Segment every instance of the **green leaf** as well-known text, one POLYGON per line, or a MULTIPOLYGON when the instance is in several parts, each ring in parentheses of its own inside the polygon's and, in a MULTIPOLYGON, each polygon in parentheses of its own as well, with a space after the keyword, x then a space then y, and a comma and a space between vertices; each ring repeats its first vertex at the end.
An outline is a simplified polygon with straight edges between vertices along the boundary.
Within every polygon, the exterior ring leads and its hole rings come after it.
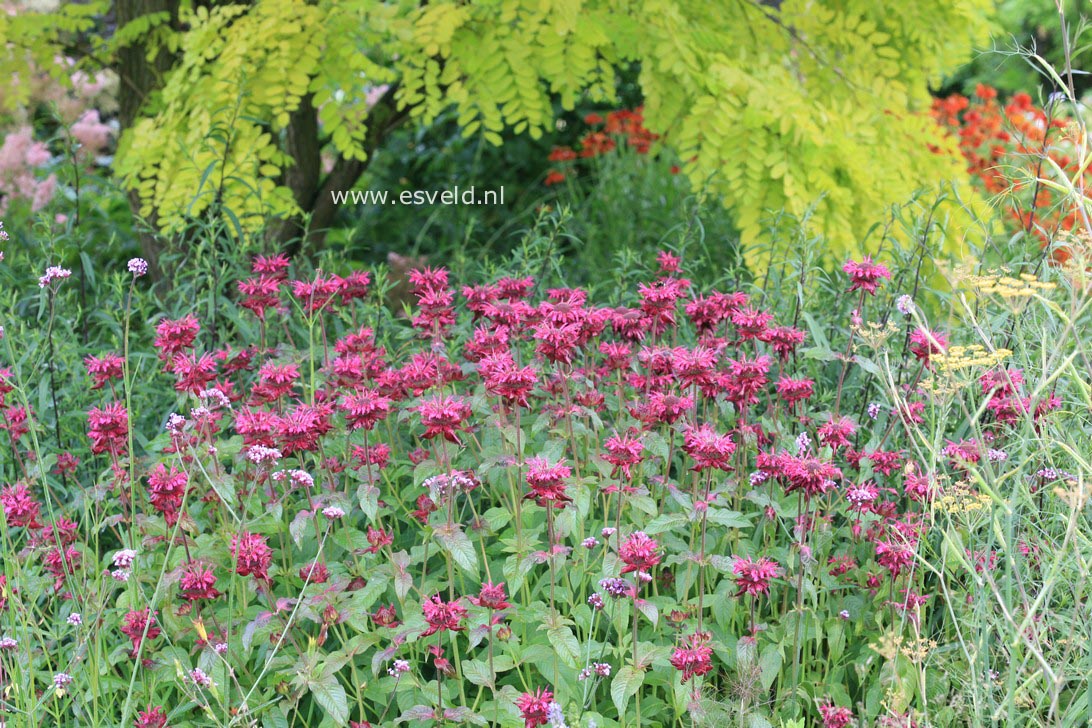
POLYGON ((647 496, 632 496, 629 501, 631 505, 650 516, 656 516, 659 512, 659 506, 653 499, 647 496))
POLYGON ((510 593, 513 593, 521 588, 526 579, 526 575, 534 568, 535 564, 534 560, 529 556, 521 558, 514 554, 507 557, 503 569, 510 593))
POLYGON ((652 624, 654 628, 657 626, 659 614, 659 611, 656 605, 644 600, 638 600, 637 604, 637 608, 652 624))
POLYGON ((494 682, 487 663, 480 660, 470 660, 462 663, 462 671, 463 677, 474 685, 483 686, 494 688, 494 682))
MULTIPOLYGON (((814 348, 821 352, 832 352, 831 347, 822 327, 818 323, 810 312, 802 311, 802 315, 807 325, 809 334, 816 345, 814 348)), ((831 359, 833 359, 833 353, 831 353, 831 359)))
POLYGON ((228 508, 230 512, 237 521, 239 517, 235 509, 237 504, 234 484, 225 477, 221 478, 217 478, 209 476, 208 481, 210 485, 219 498, 228 508))
POLYGON ((362 632, 367 632, 371 630, 369 610, 385 592, 389 584, 389 579, 386 574, 381 573, 368 579, 367 583, 364 588, 354 591, 349 601, 349 609, 345 619, 350 625, 362 632))
POLYGON ((878 378, 882 377, 882 373, 880 367, 870 359, 860 356, 856 356, 855 361, 861 369, 878 378))
POLYGON ((378 511, 378 507, 379 489, 372 485, 366 483, 359 486, 357 490, 357 494, 358 500, 363 511, 371 522, 375 522, 378 511))
POLYGON ((289 723, 287 717, 279 710, 279 706, 275 706, 263 716, 263 728, 289 728, 289 723))
POLYGON ((827 622, 826 637, 827 643, 830 656, 829 659, 831 663, 837 663, 844 651, 846 643, 845 631, 841 622, 833 620, 827 622))
POLYGON ((550 643, 555 649, 562 660, 568 667, 575 668, 580 667, 580 647, 576 636, 568 626, 561 626, 548 629, 547 632, 550 643))
POLYGON ((506 509, 494 507, 487 510, 483 515, 485 521, 491 531, 498 532, 511 521, 512 514, 506 509))
POLYGON ((303 541, 303 535, 312 520, 313 512, 302 510, 298 512, 289 525, 289 531, 292 538, 297 547, 302 549, 303 541))
POLYGON ((308 687, 316 701, 336 724, 342 726, 348 724, 349 712, 347 696, 346 692, 334 674, 327 674, 318 680, 312 680, 308 681, 308 687))
POLYGON ((743 514, 737 511, 718 508, 709 508, 707 517, 708 521, 731 528, 736 528, 741 529, 748 528, 752 525, 743 514))
POLYGON ((667 441, 659 432, 650 432, 645 434, 644 439, 645 448, 653 455, 665 461, 669 454, 669 446, 667 441))
POLYGON ((637 693, 645 679, 645 672, 628 665, 620 668, 611 684, 610 694, 617 709, 620 720, 624 717, 630 698, 637 693))
POLYGON ((391 563, 396 595, 399 600, 403 600, 409 592, 413 585, 413 579, 408 570, 410 559, 409 555, 404 551, 400 551, 393 554, 391 563))
POLYGON ((768 645, 763 651, 759 660, 759 666, 761 670, 761 683, 764 690, 768 690, 779 672, 782 662, 782 657, 778 645, 768 645))
POLYGON ((365 534, 357 529, 349 527, 336 530, 329 539, 335 544, 343 548, 348 551, 352 551, 358 549, 368 549, 370 545, 365 534))
POLYGON ((660 514, 650 521, 643 529, 646 534, 653 535, 673 531, 676 527, 685 525, 687 522, 686 514, 676 513, 671 514, 660 514))
POLYGON ((418 721, 435 721, 436 715, 436 710, 426 705, 415 705, 405 710, 395 722, 396 724, 405 722, 418 721))
POLYGON ((833 351, 814 346, 802 349, 802 354, 805 359, 824 361, 833 361, 837 359, 837 357, 833 351))
POLYGON ((448 525, 444 524, 437 527, 434 532, 443 549, 452 557, 461 570, 465 571, 476 578, 478 574, 478 560, 474 547, 469 538, 462 530, 461 525, 457 524, 448 525))

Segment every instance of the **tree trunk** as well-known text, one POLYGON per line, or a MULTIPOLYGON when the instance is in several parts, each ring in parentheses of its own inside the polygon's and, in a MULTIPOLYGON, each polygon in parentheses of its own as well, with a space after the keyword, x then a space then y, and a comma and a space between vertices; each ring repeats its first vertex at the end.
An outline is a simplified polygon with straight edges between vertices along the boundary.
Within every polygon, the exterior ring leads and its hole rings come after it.
MULTIPOLYGON (((284 171, 281 183, 290 189, 303 214, 270 226, 270 240, 285 247, 291 255, 320 248, 337 211, 331 192, 351 188, 367 168, 368 162, 339 158, 324 180, 321 175, 321 142, 317 113, 308 94, 292 114, 284 136, 285 150, 293 161, 284 171)), ((119 121, 122 132, 133 125, 138 118, 142 109, 178 58, 162 49, 149 63, 147 43, 137 42, 119 50, 114 69, 119 78, 119 121)), ((406 110, 398 110, 394 99, 395 87, 391 87, 369 112, 367 136, 365 146, 368 161, 391 132, 408 118, 406 110)), ((185 0, 115 0, 113 9, 117 27, 121 28, 134 19, 153 13, 170 13, 170 24, 177 28, 179 7, 185 0)), ((161 277, 159 258, 166 242, 156 231, 155 211, 142 220, 145 228, 139 231, 142 252, 157 280, 161 277)), ((136 191, 130 191, 129 199, 134 215, 139 218, 140 200, 136 191)), ((197 0, 196 5, 210 5, 209 0, 197 0)))
MULTIPOLYGON (((365 141, 366 161, 339 157, 328 176, 318 184, 319 139, 316 113, 310 103, 310 98, 305 99, 310 113, 309 122, 299 118, 299 129, 290 128, 288 135, 288 151, 302 168, 294 177, 286 172, 285 181, 293 191, 297 203, 304 212, 303 216, 284 221, 275 231, 273 239, 281 245, 287 244, 287 253, 295 256, 305 248, 311 251, 321 248, 337 211, 332 192, 348 189, 355 185, 378 149, 386 140, 390 132, 402 124, 409 116, 408 110, 399 110, 394 98, 397 87, 392 86, 369 111, 367 135, 365 141), (314 156, 314 176, 310 175, 311 152, 314 156), (293 140, 295 135, 312 134, 306 139, 293 140), (299 193, 293 183, 293 178, 299 183, 299 193)), ((296 127, 297 119, 293 116, 291 127, 296 127)))

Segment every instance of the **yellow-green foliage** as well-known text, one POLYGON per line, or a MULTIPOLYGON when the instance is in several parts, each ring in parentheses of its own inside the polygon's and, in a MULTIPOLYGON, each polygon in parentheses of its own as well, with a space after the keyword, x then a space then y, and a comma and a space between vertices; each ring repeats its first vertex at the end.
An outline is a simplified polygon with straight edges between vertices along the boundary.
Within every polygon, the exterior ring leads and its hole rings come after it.
POLYGON ((177 38, 164 33, 160 23, 147 23, 147 32, 179 49, 182 57, 144 117, 124 138, 117 162, 120 174, 168 229, 207 206, 218 193, 248 226, 295 210, 290 194, 273 182, 287 162, 280 137, 302 94, 313 92, 323 127, 340 155, 363 158, 368 121, 366 89, 397 82, 399 102, 425 124, 453 107, 467 134, 481 134, 498 145, 505 129, 537 136, 552 126, 555 100, 568 109, 585 100, 611 100, 618 64, 639 62, 647 125, 676 150, 694 186, 720 195, 737 216, 753 264, 761 265, 771 250, 760 244, 767 211, 785 209, 798 215, 815 203, 814 220, 839 256, 855 251, 865 229, 879 220, 888 204, 904 201, 917 189, 962 176, 955 148, 940 141, 928 114, 928 85, 965 60, 987 36, 991 0, 784 0, 777 9, 754 0, 431 0, 427 3, 371 0, 258 0, 246 5, 222 5, 188 14, 177 38))
POLYGON ((321 53, 323 11, 315 6, 290 0, 278 0, 253 6, 228 5, 183 12, 181 20, 191 28, 177 38, 180 59, 147 115, 125 135, 118 155, 117 172, 140 193, 146 216, 154 210, 167 230, 182 224, 185 215, 198 215, 219 196, 225 208, 249 226, 259 225, 266 214, 283 215, 295 211, 290 191, 274 183, 287 161, 275 135, 288 125, 289 114, 295 110, 317 76, 321 53))

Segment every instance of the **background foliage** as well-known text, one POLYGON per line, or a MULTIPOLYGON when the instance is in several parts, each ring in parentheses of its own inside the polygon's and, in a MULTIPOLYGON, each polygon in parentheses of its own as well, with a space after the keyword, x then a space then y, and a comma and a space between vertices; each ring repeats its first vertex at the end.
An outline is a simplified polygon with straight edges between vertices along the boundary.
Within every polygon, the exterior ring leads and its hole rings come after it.
POLYGON ((0 711, 64 725, 1078 725, 1088 721, 1088 152, 1079 8, 1060 21, 1052 3, 26 3, 0 14, 0 204, 10 239, 0 245, 0 711), (506 204, 494 206, 329 206, 328 190, 506 187, 506 204), (278 486, 248 456, 246 408, 277 424, 274 445, 298 436, 290 421, 311 411, 310 444, 281 459, 315 486, 278 486), (837 487, 807 499, 759 458, 775 450, 839 468, 837 487), (527 407, 509 402, 475 348, 495 345, 532 368, 527 407), (459 444, 426 437, 422 404, 454 392, 470 403, 459 444), (534 454, 572 469, 559 484, 575 501, 555 511, 525 497, 542 488, 525 478, 534 454), (738 445, 726 470, 691 470, 697 464, 689 425, 707 424, 738 445), (638 530, 655 541, 648 585, 594 607, 602 579, 633 578, 638 530), (127 410, 125 453, 92 452, 103 406, 127 410), (606 442, 635 428, 643 449, 632 475, 612 471, 606 442), (703 392, 675 423, 651 421, 636 403, 703 392), (347 402, 391 398, 392 414, 365 439, 347 402), (467 609, 466 630, 430 633, 432 596, 467 609), (450 508, 433 478, 457 467, 481 482, 450 508), (976 56, 984 44, 1033 43, 1048 64, 1027 57, 976 56), (733 397, 749 367, 764 368, 758 403, 741 407, 733 397), (856 428, 851 447, 821 441, 820 428, 844 414, 856 428), (601 337, 565 363, 571 316, 601 337), (233 541, 245 530, 271 546, 266 576, 260 549, 241 560, 233 541), (192 315, 201 328, 177 359, 163 354, 192 315), (173 411, 208 426, 185 429, 181 450, 165 428, 173 411), (504 580, 509 607, 482 607, 485 583, 504 580), (758 359, 777 337, 804 337, 785 358, 758 359), (778 564, 741 593, 745 559, 778 564), (702 317, 736 296, 749 298, 709 331, 702 317), (181 585, 184 570, 207 566, 212 591, 181 585), (390 462, 355 468, 369 447, 390 446, 390 462), (160 276, 135 277, 127 261, 147 254, 160 276), (287 252, 290 272, 272 275, 268 256, 287 252), (860 259, 845 272, 831 269, 866 251, 891 275, 860 259), (620 369, 610 369, 611 345, 632 347, 620 369), (157 475, 158 466, 186 471, 185 487, 157 475), (135 566, 118 567, 118 551, 135 545, 135 566), (847 287, 874 275, 878 296, 847 287), (308 567, 322 559, 330 572, 313 584, 308 567), (438 337, 428 317, 455 322, 438 337))
POLYGON ((171 60, 158 83, 147 91, 143 111, 123 132, 115 169, 125 186, 137 192, 141 214, 175 235, 212 206, 242 229, 254 231, 271 216, 312 215, 312 227, 329 227, 328 191, 351 186, 405 117, 430 125, 450 109, 460 133, 500 145, 510 132, 536 138, 555 129, 559 111, 618 99, 618 80, 631 66, 645 106, 646 123, 674 153, 692 189, 724 201, 731 212, 752 266, 769 258, 768 211, 784 209, 798 216, 810 208, 812 224, 831 240, 835 256, 851 251, 891 203, 903 203, 918 189, 959 178, 954 146, 937 139, 927 112, 930 89, 985 42, 991 6, 986 0, 914 3, 697 2, 658 0, 640 3, 461 3, 296 2, 265 0, 248 4, 181 4, 136 18, 110 33, 79 17, 53 27, 48 16, 16 20, 26 42, 8 47, 7 68, 19 68, 25 44, 40 58, 76 35, 98 51, 84 61, 119 58, 122 50, 138 44, 150 58, 171 60), (330 154, 327 174, 318 169, 321 152, 330 154))

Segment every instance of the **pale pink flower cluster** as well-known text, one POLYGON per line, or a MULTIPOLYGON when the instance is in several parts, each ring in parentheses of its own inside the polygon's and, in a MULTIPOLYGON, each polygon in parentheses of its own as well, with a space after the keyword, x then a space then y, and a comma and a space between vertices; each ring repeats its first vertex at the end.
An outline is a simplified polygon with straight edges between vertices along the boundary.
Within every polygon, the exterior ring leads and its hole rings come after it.
POLYGON ((48 266, 44 274, 39 279, 39 286, 42 288, 48 288, 54 281, 68 279, 71 275, 71 270, 62 268, 59 266, 48 266))
POLYGON ((114 129, 101 121, 99 111, 95 109, 91 109, 84 112, 81 116, 70 128, 72 136, 80 145, 78 155, 84 158, 101 154, 108 146, 114 129))
POLYGON ((277 462, 282 458, 282 454, 280 450, 273 448, 260 445, 252 445, 246 452, 247 459, 256 464, 261 464, 267 462, 277 462))
POLYGON ((38 211, 52 198, 56 185, 56 177, 52 173, 44 179, 39 179, 37 172, 51 161, 52 156, 44 143, 34 139, 32 129, 27 125, 8 133, 3 138, 3 143, 0 147, 0 214, 5 213, 11 200, 23 200, 29 202, 32 211, 38 211))
MULTIPOLYGON (((314 480, 312 476, 304 471, 296 469, 294 470, 280 470, 273 473, 272 477, 274 481, 280 482, 288 479, 293 487, 297 487, 310 488, 314 486, 314 480)), ((280 456, 280 452, 276 450, 278 458, 280 456)))
POLYGON ((112 578, 119 582, 127 582, 131 574, 131 567, 137 555, 136 551, 129 549, 123 549, 114 554, 113 560, 113 564, 115 568, 111 573, 112 578))
POLYGON ((148 262, 142 258, 133 258, 128 261, 127 268, 135 277, 140 277, 147 274, 148 270, 148 262))
MULTIPOLYGON (((91 75, 76 69, 72 58, 56 57, 51 72, 33 72, 21 82, 31 93, 27 103, 19 105, 25 110, 48 107, 54 110, 59 121, 69 129, 72 138, 78 145, 77 158, 92 159, 108 149, 117 125, 102 120, 100 110, 108 112, 117 107, 112 100, 115 79, 112 73, 101 72, 91 75), (70 70, 70 84, 58 83, 55 76, 58 67, 70 70)), ((32 212, 40 211, 55 195, 58 178, 47 170, 54 158, 46 144, 35 139, 29 113, 19 111, 0 131, 0 214, 4 213, 12 202, 28 203, 32 212)), ((64 216, 58 216, 58 222, 64 223, 64 216)))
POLYGON ((205 671, 200 668, 196 668, 190 671, 189 676, 190 681, 197 686, 209 688, 213 686, 214 682, 210 676, 205 671))

